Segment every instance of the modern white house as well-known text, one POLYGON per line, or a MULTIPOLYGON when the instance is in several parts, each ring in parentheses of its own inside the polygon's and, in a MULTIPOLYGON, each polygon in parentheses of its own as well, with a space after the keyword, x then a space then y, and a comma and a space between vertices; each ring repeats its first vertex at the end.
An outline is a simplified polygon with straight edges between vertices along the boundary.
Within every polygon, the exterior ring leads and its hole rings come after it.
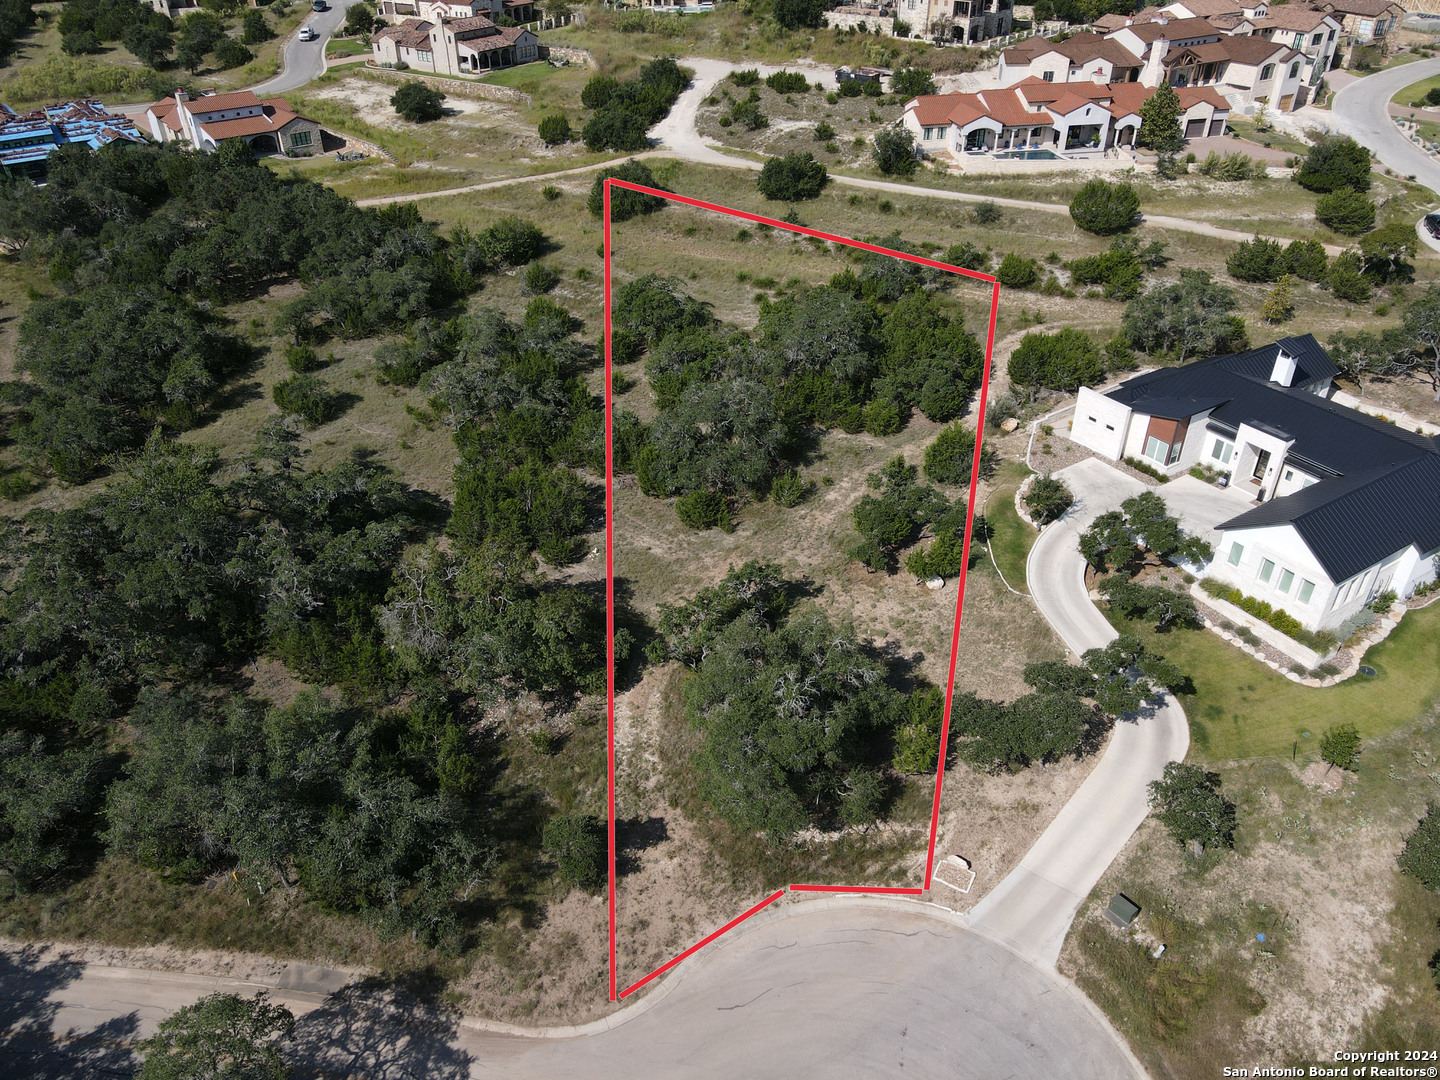
POLYGON ((1134 457, 1171 477, 1200 464, 1228 474, 1230 486, 1255 496, 1252 508, 1217 525, 1221 537, 1207 574, 1286 611, 1311 630, 1333 629, 1387 589, 1407 598, 1418 585, 1435 579, 1440 551, 1440 442, 1327 400, 1337 370, 1322 347, 1309 335, 1284 339, 1251 351, 1143 373, 1104 393, 1085 387, 1079 391, 1070 438, 1112 460, 1134 457))

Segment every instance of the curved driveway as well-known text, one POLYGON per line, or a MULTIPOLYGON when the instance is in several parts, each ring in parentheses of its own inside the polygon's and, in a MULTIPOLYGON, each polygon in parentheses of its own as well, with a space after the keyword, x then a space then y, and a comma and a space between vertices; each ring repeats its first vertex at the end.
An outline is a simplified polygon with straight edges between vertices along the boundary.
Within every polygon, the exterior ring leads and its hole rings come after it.
MULTIPOLYGON (((1004 1077, 1073 1077, 1079 1080, 1133 1080, 1144 1073, 1093 1006, 1066 982, 1033 967, 1006 949, 956 925, 955 917, 920 905, 868 900, 816 900, 759 918, 673 975, 654 997, 611 1019, 612 1029, 581 1039, 521 1039, 467 1029, 443 1013, 367 1007, 362 996, 274 992, 299 1015, 293 1054, 320 1075, 370 1080, 502 1078, 509 1080, 634 1080, 638 1078, 745 1078, 778 1075, 864 1080, 901 1076, 918 1080, 997 1080, 1004 1077)), ((214 990, 254 991, 255 986, 193 976, 35 963, 10 950, 0 956, 0 1074, 33 1077, 127 1074, 134 1067, 130 1047, 174 1009, 214 990)))
POLYGON ((348 7, 365 0, 334 0, 327 11, 313 13, 305 24, 318 33, 315 41, 301 42, 296 33, 286 42, 282 51, 282 68, 280 74, 265 82, 250 88, 259 96, 274 96, 296 89, 320 77, 326 70, 324 55, 327 41, 342 24, 348 7))
POLYGON ((1394 94, 1410 84, 1440 73, 1440 57, 1402 65, 1379 72, 1351 82, 1337 92, 1331 106, 1337 127, 1374 152, 1381 162, 1402 176, 1414 175, 1417 181, 1440 194, 1440 163, 1409 141, 1395 126, 1389 117, 1388 106, 1394 94))
MULTIPOLYGON (((1188 723, 1180 705, 1168 693, 1155 708, 1119 721, 1099 763, 1016 868, 968 913, 971 927, 1006 944, 1037 965, 1054 967, 1076 910, 1148 814, 1148 783, 1161 776, 1166 762, 1183 759, 1189 746, 1188 723)), ((1058 472, 1077 498, 1065 516, 1042 531, 1027 559, 1027 583, 1038 608, 1077 658, 1086 650, 1105 646, 1118 634, 1090 600, 1085 584, 1085 561, 1078 551, 1078 535, 1101 513, 1117 508, 1123 500, 1146 489, 1145 485, 1093 458, 1058 472)))

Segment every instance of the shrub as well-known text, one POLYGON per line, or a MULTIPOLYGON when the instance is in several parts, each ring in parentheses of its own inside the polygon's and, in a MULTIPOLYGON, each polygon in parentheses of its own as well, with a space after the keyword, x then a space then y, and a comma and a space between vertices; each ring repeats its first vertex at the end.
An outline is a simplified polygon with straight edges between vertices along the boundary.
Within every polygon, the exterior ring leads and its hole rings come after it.
POLYGON ((531 262, 544 251, 547 242, 544 234, 535 224, 519 217, 512 216, 501 219, 475 236, 475 242, 480 259, 487 268, 516 267, 531 262))
POLYGON ((1440 808, 1433 801, 1427 805, 1426 813, 1406 839, 1404 847, 1397 858, 1400 869, 1414 878, 1430 890, 1440 890, 1440 808))
POLYGON ((878 169, 885 175, 912 176, 918 167, 913 133, 906 128, 886 127, 877 132, 873 139, 872 156, 878 169))
POLYGON ((839 96, 847 98, 861 97, 863 90, 860 80, 855 79, 851 79, 839 84, 839 96))
POLYGON ((66 55, 75 56, 98 53, 103 50, 104 44, 92 31, 79 31, 62 35, 61 48, 66 55))
POLYGON ((1367 303, 1371 297, 1372 287, 1368 278, 1362 273, 1360 256, 1355 252, 1348 250, 1335 258, 1327 275, 1327 283, 1331 292, 1336 298, 1354 303, 1367 303))
POLYGON ((744 88, 753 87, 762 80, 757 69, 733 70, 727 78, 734 85, 744 88))
POLYGON ((1349 188, 1358 192, 1368 191, 1371 184, 1371 157, 1369 151, 1347 136, 1326 136, 1318 140, 1309 150, 1295 176, 1296 181, 1311 191, 1327 193, 1349 188))
POLYGON ((315 370, 322 365, 315 349, 311 345, 289 345, 285 351, 286 362, 291 371, 301 374, 315 370))
POLYGON ((1273 324, 1283 323, 1294 317, 1296 308, 1290 274, 1283 274, 1262 305, 1261 316, 1267 322, 1273 324))
MULTIPOLYGON (((643 162, 631 160, 619 166, 602 169, 593 184, 587 200, 587 208, 592 215, 598 218, 603 215, 604 199, 604 181, 608 178, 615 178, 658 190, 668 190, 658 183, 648 166, 643 162)), ((665 206, 666 200, 656 196, 621 188, 612 188, 610 194, 612 222, 622 222, 637 216, 654 213, 665 206)))
POLYGON ((771 497, 776 504, 786 508, 792 508, 800 504, 814 490, 814 485, 803 480, 797 472, 787 471, 777 476, 771 486, 771 497))
POLYGON ((1004 216, 1000 207, 991 200, 982 200, 972 208, 970 216, 973 223, 984 226, 997 225, 1002 222, 1004 216))
POLYGON ((242 42, 235 38, 227 36, 221 38, 213 51, 213 55, 219 67, 227 70, 243 66, 254 59, 254 54, 242 42))
POLYGON ((682 523, 692 528, 701 530, 718 527, 727 532, 731 526, 731 518, 727 499, 722 493, 698 490, 682 496, 677 500, 676 511, 682 523))
POLYGON ((557 145, 569 142, 572 137, 572 130, 566 117, 562 115, 548 115, 541 120, 538 126, 538 134, 547 145, 557 145))
POLYGON ((804 75, 797 72, 780 71, 772 74, 765 79, 766 85, 777 94, 807 93, 809 89, 809 84, 804 75))
POLYGON ((1328 763, 1344 770, 1354 770, 1361 750, 1361 740, 1357 727, 1352 723, 1343 723, 1328 728, 1322 735, 1320 742, 1321 757, 1328 763))
POLYGON ((1008 288, 1023 289, 1033 286, 1040 277, 1040 266, 1032 259, 1026 259, 1012 252, 1005 256, 997 270, 996 276, 1000 284, 1008 288))
POLYGON ((906 703, 903 719, 895 732, 895 752, 891 763, 897 772, 910 774, 931 772, 937 767, 944 710, 944 691, 935 687, 923 687, 911 693, 906 703))
POLYGON ((1286 271, 1298 278, 1306 281, 1317 282, 1324 280, 1328 266, 1328 259, 1323 245, 1314 240, 1301 239, 1293 241, 1285 250, 1284 263, 1286 271))
POLYGON ((881 438, 898 432, 903 424, 899 407, 892 401, 882 398, 878 398, 865 405, 862 411, 864 430, 868 433, 881 438))
POLYGON ((556 859, 561 879, 571 885, 583 888, 594 888, 607 879, 607 839, 604 821, 592 815, 572 814, 553 818, 545 824, 542 835, 542 844, 547 853, 556 859))
POLYGON ((1266 178, 1266 165, 1239 152, 1221 155, 1212 150, 1198 167, 1200 173, 1217 180, 1231 182, 1266 178))
POLYGON ((1321 196, 1317 201, 1315 213, 1318 220, 1335 231, 1347 235, 1357 235, 1373 227, 1376 219, 1376 206, 1368 197, 1356 190, 1341 189, 1321 196))
POLYGON ((1387 614, 1398 599, 1398 594, 1393 590, 1387 590, 1378 595, 1367 605, 1368 609, 1380 617, 1387 614))
POLYGON ((946 251, 944 259, 947 263, 977 272, 988 273, 991 259, 989 254, 968 241, 950 246, 946 251))
POLYGON ((391 104, 402 118, 413 123, 421 123, 436 120, 443 115, 442 103, 445 99, 445 95, 420 80, 408 80, 400 85, 390 99, 391 104))
POLYGON ((956 485, 969 485, 972 467, 976 434, 973 430, 956 420, 944 428, 925 450, 923 468, 926 477, 937 482, 956 485))
POLYGON ((1165 631, 1175 627, 1192 628, 1200 626, 1196 604, 1190 596, 1162 586, 1146 586, 1117 575, 1106 579, 1101 583, 1100 590, 1105 596, 1112 610, 1126 618, 1142 618, 1154 622, 1157 630, 1165 631))
POLYGON ((549 292, 560 280, 560 274, 542 262, 532 262, 527 267, 524 277, 524 290, 528 295, 537 296, 549 292))
POLYGON ((918 579, 937 577, 947 578, 957 576, 965 566, 963 538, 953 533, 948 533, 939 537, 926 548, 913 551, 906 557, 905 568, 918 579))
POLYGON ((275 384, 272 390, 273 401, 284 413, 302 416, 310 425, 319 425, 335 418, 340 413, 340 398, 331 392, 322 380, 311 374, 298 374, 275 384))
POLYGON ((1039 526, 1043 526, 1061 517, 1072 504, 1074 500, 1073 494, 1063 482, 1047 474, 1033 480, 1023 499, 1025 505, 1031 516, 1039 526))
POLYGON ((814 159, 810 152, 793 152, 780 157, 773 157, 767 160, 760 173, 757 182, 758 191, 768 200, 796 201, 818 197, 828 182, 828 174, 824 165, 814 159))
POLYGON ((897 97, 905 99, 934 94, 936 89, 932 76, 932 72, 922 67, 909 67, 898 70, 892 75, 891 90, 897 97))
POLYGON ((541 194, 544 199, 551 202, 558 200, 562 194, 562 190, 557 186, 552 184, 548 184, 541 188, 541 194))
POLYGON ((836 134, 835 130, 831 124, 827 121, 823 120, 815 126, 814 135, 815 140, 821 142, 828 142, 834 139, 836 134))
MULTIPOLYGON (((1083 385, 1097 385, 1104 376, 1104 365, 1101 351, 1092 339, 1082 331, 1072 327, 1066 327, 1054 333, 1028 332, 1013 352, 1008 363, 1008 371, 1012 384, 1031 393, 1041 389, 1073 392, 1083 385)), ((1004 281, 1002 264, 1001 282, 1004 281)))
POLYGON ((1283 272, 1286 264, 1286 254, 1278 242, 1257 236, 1248 242, 1242 242, 1226 261, 1227 272, 1238 280, 1249 282, 1276 282, 1283 272))
POLYGON ((741 124, 749 130, 758 130, 769 126, 769 120, 754 102, 737 102, 731 111, 730 117, 733 123, 741 124))
POLYGON ((1123 182, 1111 183, 1099 177, 1085 183, 1070 204, 1070 215, 1079 228, 1097 235, 1109 235, 1129 229, 1133 224, 1140 205, 1139 196, 1130 184, 1123 182))

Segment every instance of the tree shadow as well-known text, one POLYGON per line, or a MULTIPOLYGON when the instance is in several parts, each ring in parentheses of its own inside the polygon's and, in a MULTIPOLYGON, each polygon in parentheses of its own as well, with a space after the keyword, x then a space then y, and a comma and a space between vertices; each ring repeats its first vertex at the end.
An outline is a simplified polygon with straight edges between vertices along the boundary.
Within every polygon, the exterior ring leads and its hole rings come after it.
POLYGON ((44 961, 37 947, 0 951, 0 1052, 0 1074, 18 1077, 68 1079, 79 1077, 131 1076, 139 1062, 132 1048, 138 1036, 138 1017, 135 1011, 103 1021, 88 1029, 57 1029, 60 1007, 51 997, 80 978, 82 966, 67 959, 44 961))
POLYGON ((646 818, 616 819, 617 866, 617 876, 624 876, 637 872, 640 868, 640 854, 669 839, 668 824, 663 817, 650 816, 646 818))
POLYGON ((371 978, 346 987, 327 998, 320 1007, 297 1019, 292 1038, 286 1043, 286 1057, 296 1064, 296 1077, 364 1076, 370 1080, 399 1080, 422 1076, 428 1080, 469 1080, 472 1055, 452 1044, 459 1033, 459 1013, 441 1004, 442 982, 434 972, 427 970, 391 978, 371 978))

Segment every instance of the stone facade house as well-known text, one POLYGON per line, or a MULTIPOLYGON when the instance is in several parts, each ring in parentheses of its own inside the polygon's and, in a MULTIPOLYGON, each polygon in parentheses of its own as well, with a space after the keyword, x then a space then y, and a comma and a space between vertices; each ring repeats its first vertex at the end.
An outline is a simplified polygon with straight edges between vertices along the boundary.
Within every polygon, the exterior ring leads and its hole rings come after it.
POLYGON ((250 90, 190 98, 184 90, 177 90, 173 96, 164 98, 149 107, 146 116, 151 135, 159 142, 181 141, 197 149, 213 152, 223 140, 235 138, 243 139, 255 155, 284 154, 288 156, 307 156, 321 151, 322 145, 321 127, 318 123, 295 113, 282 98, 260 99, 250 90))
POLYGON ((372 38, 372 54, 376 63, 394 67, 404 66, 418 71, 448 75, 469 75, 482 74, 538 60, 540 55, 538 38, 532 31, 519 27, 501 28, 484 15, 458 18, 443 17, 434 21, 412 18, 378 31, 372 38))

